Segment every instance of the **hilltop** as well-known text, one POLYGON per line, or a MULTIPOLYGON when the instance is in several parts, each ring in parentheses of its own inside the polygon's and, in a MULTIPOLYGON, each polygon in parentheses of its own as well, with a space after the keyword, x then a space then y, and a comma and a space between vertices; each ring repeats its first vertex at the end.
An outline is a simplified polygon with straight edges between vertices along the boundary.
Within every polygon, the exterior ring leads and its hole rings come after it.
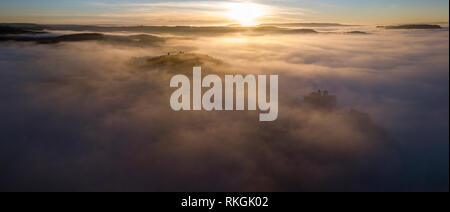
POLYGON ((418 24, 413 24, 409 25, 405 25, 389 26, 377 26, 377 28, 394 29, 441 29, 442 27, 438 25, 419 24, 418 24))
POLYGON ((166 54, 168 55, 163 55, 155 57, 151 57, 137 58, 133 61, 137 66, 147 69, 157 69, 164 70, 170 73, 183 74, 192 74, 192 68, 197 66, 206 67, 215 67, 226 64, 222 61, 214 58, 208 55, 193 53, 186 53, 182 52, 170 53, 166 54))

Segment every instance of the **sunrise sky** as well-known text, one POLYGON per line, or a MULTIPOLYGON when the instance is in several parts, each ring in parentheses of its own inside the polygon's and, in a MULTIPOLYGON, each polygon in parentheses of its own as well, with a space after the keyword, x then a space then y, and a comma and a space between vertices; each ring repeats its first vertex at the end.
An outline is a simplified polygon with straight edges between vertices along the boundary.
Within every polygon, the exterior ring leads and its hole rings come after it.
POLYGON ((26 22, 50 24, 116 24, 169 25, 217 25, 237 23, 247 25, 269 22, 328 22, 376 24, 448 22, 449 13, 448 9, 450 3, 446 0, 430 0, 426 1, 414 0, 380 0, 376 1, 366 0, 278 0, 232 1, 193 1, 171 0, 167 1, 157 0, 52 0, 2 0, 0 4, 0 22, 26 22))

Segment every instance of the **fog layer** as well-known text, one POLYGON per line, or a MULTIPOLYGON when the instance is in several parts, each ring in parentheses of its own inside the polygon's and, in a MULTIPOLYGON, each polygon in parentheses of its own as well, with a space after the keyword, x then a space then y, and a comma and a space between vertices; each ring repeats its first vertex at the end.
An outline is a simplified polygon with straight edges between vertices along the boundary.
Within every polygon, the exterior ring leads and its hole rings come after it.
POLYGON ((9 41, 0 43, 0 190, 5 191, 269 191, 448 191, 449 107, 449 30, 389 30, 377 29, 368 34, 333 33, 257 35, 173 36, 161 43, 144 45, 98 41, 70 42, 57 42, 50 45, 9 41), (258 122, 258 112, 175 112, 170 110, 170 78, 179 73, 190 74, 193 66, 202 66, 204 74, 279 74, 280 107, 278 121, 271 123, 258 122), (327 90, 338 98, 338 108, 329 111, 306 105, 302 98, 319 89, 327 90))

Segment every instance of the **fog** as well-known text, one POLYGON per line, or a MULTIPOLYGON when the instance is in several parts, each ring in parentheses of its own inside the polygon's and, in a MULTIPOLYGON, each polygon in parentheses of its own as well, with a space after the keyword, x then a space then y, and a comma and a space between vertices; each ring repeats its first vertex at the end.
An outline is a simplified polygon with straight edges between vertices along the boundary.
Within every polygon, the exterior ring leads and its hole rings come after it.
MULTIPOLYGON (((449 107, 449 30, 387 30, 370 28, 370 34, 347 34, 348 27, 337 32, 306 34, 279 33, 257 34, 188 34, 156 35, 161 37, 168 36, 164 43, 142 45, 99 41, 62 42, 47 44, 8 41, 0 43, 0 191, 274 191, 448 191, 449 107), (271 124, 258 122, 258 112, 175 112, 170 110, 170 78, 176 74, 191 74, 193 66, 201 65, 205 74, 279 74, 279 119, 271 124), (327 90, 338 98, 338 109, 331 111, 305 106, 303 98, 318 89, 327 90)), ((120 36, 115 32, 101 32, 109 35, 120 36)), ((140 33, 120 32, 126 36, 140 33)), ((358 30, 358 26, 351 26, 351 30, 358 30)))

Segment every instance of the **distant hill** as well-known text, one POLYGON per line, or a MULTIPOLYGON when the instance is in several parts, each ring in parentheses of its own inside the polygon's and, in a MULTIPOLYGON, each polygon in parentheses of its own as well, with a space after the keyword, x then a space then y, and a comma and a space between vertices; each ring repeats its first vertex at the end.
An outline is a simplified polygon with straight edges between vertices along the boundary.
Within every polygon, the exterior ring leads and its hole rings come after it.
POLYGON ((1 25, 0 26, 0 35, 17 34, 41 34, 46 32, 35 30, 29 29, 16 27, 1 25))
POLYGON ((352 25, 345 25, 337 23, 268 23, 266 24, 262 24, 259 26, 271 26, 290 27, 337 27, 350 26, 354 26, 352 25))
POLYGON ((7 26, 11 27, 24 29, 29 30, 33 30, 40 31, 44 30, 43 26, 42 25, 27 23, 0 23, 0 26, 7 26))
POLYGON ((393 29, 441 29, 442 27, 438 25, 434 25, 420 24, 415 24, 413 25, 406 25, 388 26, 378 26, 378 28, 393 29))
POLYGON ((276 33, 279 34, 303 34, 318 33, 318 32, 312 29, 293 29, 281 28, 273 26, 258 26, 260 27, 256 27, 249 30, 249 32, 257 33, 270 34, 276 33))
POLYGON ((292 29, 279 26, 272 26, 268 25, 254 26, 247 27, 238 25, 228 26, 207 26, 203 27, 181 26, 105 26, 83 25, 43 25, 21 24, 5 25, 7 26, 21 26, 28 30, 34 29, 51 30, 66 31, 89 32, 101 33, 124 32, 138 33, 161 34, 168 34, 184 36, 213 36, 237 33, 244 34, 253 35, 276 34, 295 34, 316 33, 316 31, 312 29, 292 29))
MULTIPOLYGON (((106 35, 99 33, 81 33, 79 34, 73 34, 57 36, 34 36, 12 35, 8 35, 0 36, 0 41, 32 42, 39 44, 55 44, 65 42, 72 42, 93 41, 97 41, 108 44, 117 45, 123 45, 140 47, 151 46, 157 46, 165 42, 167 40, 160 37, 149 35, 141 34, 143 35, 122 36, 118 36, 106 35)), ((22 34, 21 32, 17 34, 22 34)))
POLYGON ((75 34, 65 35, 54 37, 36 38, 36 41, 43 44, 48 43, 48 44, 64 42, 70 42, 85 41, 102 40, 105 38, 103 34, 97 33, 85 33, 81 34, 75 34))
POLYGON ((369 33, 361 31, 349 31, 351 32, 347 32, 347 34, 357 34, 364 35, 369 34, 369 33))

